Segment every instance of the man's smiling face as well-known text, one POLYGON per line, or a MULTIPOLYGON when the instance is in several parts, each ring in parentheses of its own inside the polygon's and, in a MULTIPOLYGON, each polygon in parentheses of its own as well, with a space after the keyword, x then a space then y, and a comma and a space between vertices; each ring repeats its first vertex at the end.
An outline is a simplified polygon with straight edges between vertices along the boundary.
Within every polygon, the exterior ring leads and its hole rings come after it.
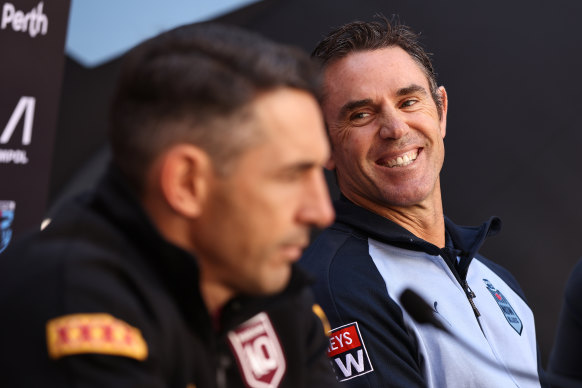
POLYGON ((446 128, 447 94, 442 86, 437 92, 443 102, 441 115, 431 95, 427 78, 420 66, 401 47, 390 47, 371 51, 358 51, 331 63, 325 70, 323 110, 332 145, 332 158, 328 167, 336 169, 339 186, 343 194, 357 204, 372 210, 378 207, 408 207, 421 204, 426 200, 440 200, 439 174, 444 160, 444 139, 446 128))

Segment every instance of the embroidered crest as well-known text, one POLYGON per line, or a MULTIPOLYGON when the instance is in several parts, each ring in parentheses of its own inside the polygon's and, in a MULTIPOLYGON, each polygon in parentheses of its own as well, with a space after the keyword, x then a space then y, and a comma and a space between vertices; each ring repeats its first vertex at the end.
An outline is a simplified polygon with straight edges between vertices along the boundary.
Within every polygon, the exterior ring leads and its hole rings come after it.
POLYGON ((336 374, 338 381, 346 381, 373 371, 373 369, 358 326, 358 322, 354 322, 331 330, 330 335, 330 345, 327 352, 336 374))
POLYGON ((121 320, 103 312, 94 314, 75 314, 58 317, 47 322, 46 327, 47 341, 49 356, 54 359, 75 354, 90 353, 114 355, 129 357, 142 361, 146 359, 149 351, 140 331, 121 320))
POLYGON ((509 302, 500 291, 495 288, 487 279, 483 279, 489 291, 490 292, 500 308, 506 319, 513 329, 521 336, 523 325, 521 320, 515 311, 512 307, 509 302))
POLYGON ((262 312, 240 325, 235 329, 228 333, 228 338, 235 355, 245 383, 251 388, 273 388, 278 387, 286 371, 286 363, 280 342, 269 318, 267 314, 262 312))

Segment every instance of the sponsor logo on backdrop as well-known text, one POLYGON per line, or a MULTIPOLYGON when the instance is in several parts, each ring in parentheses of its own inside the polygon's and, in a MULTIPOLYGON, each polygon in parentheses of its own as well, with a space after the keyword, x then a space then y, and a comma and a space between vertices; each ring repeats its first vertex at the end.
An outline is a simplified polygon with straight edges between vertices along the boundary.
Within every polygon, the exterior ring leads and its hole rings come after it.
MULTIPOLYGON (((0 135, 0 147, 10 141, 15 134, 19 123, 23 120, 22 133, 20 144, 24 146, 30 145, 32 137, 36 99, 34 97, 24 96, 21 97, 7 123, 0 135)), ((0 148, 0 164, 7 164, 11 163, 18 164, 27 164, 29 160, 27 156, 26 150, 20 149, 6 149, 0 148)))
POLYGON ((11 227, 14 217, 15 207, 16 205, 14 201, 6 200, 0 200, 0 253, 6 249, 10 242, 12 238, 13 233, 11 227))
POLYGON ((7 2, 2 7, 2 17, 0 23, 0 30, 11 29, 16 32, 28 33, 30 37, 35 38, 38 34, 47 35, 49 22, 47 15, 43 13, 43 2, 39 2, 38 5, 28 12, 26 12, 19 10, 11 3, 7 2))
POLYGON ((331 330, 330 335, 330 345, 327 352, 339 381, 345 381, 368 373, 373 371, 373 369, 363 340, 357 322, 354 322, 331 330))

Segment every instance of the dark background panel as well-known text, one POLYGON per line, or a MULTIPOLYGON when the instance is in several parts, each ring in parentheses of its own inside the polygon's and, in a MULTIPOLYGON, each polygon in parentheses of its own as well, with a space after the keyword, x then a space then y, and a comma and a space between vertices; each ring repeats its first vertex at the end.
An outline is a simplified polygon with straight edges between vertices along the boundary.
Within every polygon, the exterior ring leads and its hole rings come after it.
MULTIPOLYGON (((579 171, 582 164, 582 140, 581 95, 582 75, 582 2, 561 0, 552 2, 524 1, 503 2, 498 0, 483 2, 421 0, 410 2, 368 0, 350 1, 265 0, 217 19, 254 30, 281 42, 294 44, 310 51, 319 39, 333 27, 355 19, 370 20, 375 13, 394 14, 422 34, 422 42, 432 53, 439 80, 447 89, 450 101, 447 127, 445 164, 442 174, 443 200, 446 214, 459 224, 478 224, 493 215, 500 216, 504 222, 502 233, 488 241, 483 251, 485 255, 511 270, 523 287, 536 316, 538 338, 544 362, 549 355, 561 302, 563 287, 570 270, 580 254, 582 208, 580 201, 582 186, 579 171)), ((93 69, 87 69, 67 59, 51 185, 51 203, 55 204, 64 196, 91 182, 103 166, 107 107, 120 61, 115 60, 93 69)), ((330 178, 333 196, 337 193, 330 178)))
POLYGON ((15 150, 26 156, 27 163, 0 162, 0 201, 15 201, 14 220, 11 226, 15 236, 33 225, 38 228, 42 220, 47 204, 50 169, 57 122, 57 110, 63 73, 64 49, 70 0, 57 0, 46 3, 34 0, 22 0, 17 2, 1 2, 4 28, 0 29, 0 98, 0 134, 4 131, 21 98, 29 98, 35 103, 27 108, 32 115, 32 132, 29 144, 24 144, 23 137, 25 118, 21 116, 8 142, 0 145, 0 153, 15 150), (38 17, 27 19, 23 16, 32 13, 38 17), (35 27, 44 27, 46 31, 41 29, 35 32, 35 27), (30 21, 22 24, 22 19, 30 21))

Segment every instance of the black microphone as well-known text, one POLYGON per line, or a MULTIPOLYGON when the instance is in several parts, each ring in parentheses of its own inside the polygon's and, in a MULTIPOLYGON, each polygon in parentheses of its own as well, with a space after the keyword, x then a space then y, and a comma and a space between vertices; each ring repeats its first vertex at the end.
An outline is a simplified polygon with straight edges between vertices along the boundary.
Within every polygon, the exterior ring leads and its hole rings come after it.
POLYGON ((419 295, 412 290, 407 288, 401 293, 400 300, 401 304, 408 313, 417 323, 424 324, 429 324, 447 333, 452 336, 454 336, 435 315, 435 313, 428 303, 419 295))
MULTIPOLYGON (((465 348, 485 362, 499 369, 506 369, 506 368, 490 359, 476 349, 470 344, 450 331, 440 320, 435 314, 435 312, 425 300, 421 296, 411 289, 407 288, 401 293, 400 302, 405 311, 419 324, 428 324, 446 333, 465 348)), ((546 372, 542 376, 538 376, 529 372, 525 371, 507 368, 514 375, 537 381, 542 381, 551 385, 551 387, 562 388, 580 388, 581 382, 546 372)))

